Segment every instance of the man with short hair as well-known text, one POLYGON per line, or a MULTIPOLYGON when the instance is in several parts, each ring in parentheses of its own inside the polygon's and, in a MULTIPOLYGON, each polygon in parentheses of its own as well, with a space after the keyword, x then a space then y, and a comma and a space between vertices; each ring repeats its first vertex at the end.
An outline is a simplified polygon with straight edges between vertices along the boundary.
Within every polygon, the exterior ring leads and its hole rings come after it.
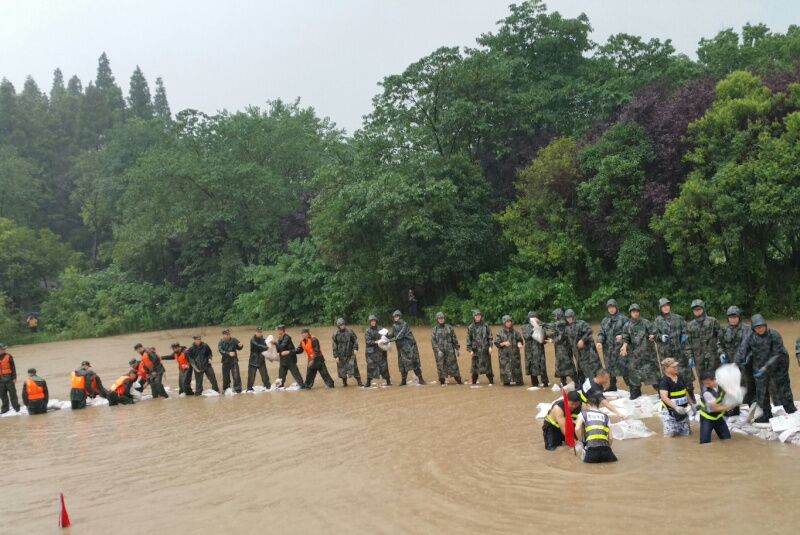
POLYGON ((570 376, 575 384, 579 384, 577 372, 573 360, 573 353, 566 332, 567 325, 564 316, 564 311, 560 308, 556 308, 552 314, 555 322, 545 324, 545 331, 547 334, 546 342, 553 344, 555 353, 556 371, 557 376, 559 376, 562 386, 567 385, 567 380, 570 376))
POLYGON ((162 360, 175 360, 178 366, 179 376, 179 395, 183 394, 190 396, 194 394, 191 388, 192 368, 190 363, 186 354, 186 347, 175 341, 171 346, 172 353, 163 357, 162 360))
POLYGON ((325 384, 330 388, 334 388, 335 384, 328 371, 319 341, 316 336, 312 336, 308 327, 302 330, 302 339, 300 345, 296 350, 296 354, 305 353, 308 360, 305 387, 309 389, 313 387, 317 373, 320 374, 325 384))
POLYGON ((134 395, 132 391, 137 378, 137 373, 135 369, 130 369, 127 374, 123 375, 112 384, 108 392, 109 405, 114 406, 121 404, 125 405, 134 403, 134 395))
POLYGON ((343 318, 336 319, 336 331, 332 338, 333 357, 336 361, 338 375, 342 381, 343 386, 348 386, 348 377, 352 377, 356 379, 358 386, 363 386, 358 367, 356 357, 358 349, 358 343, 357 336, 352 329, 348 328, 343 318))
POLYGON ((683 350, 687 337, 687 325, 683 317, 672 312, 671 307, 671 302, 667 297, 663 297, 658 300, 659 314, 652 323, 656 331, 655 342, 658 356, 661 361, 667 358, 673 358, 679 362, 679 374, 685 383, 689 398, 693 403, 695 399, 693 383, 694 379, 687 352, 683 350))
POLYGON ((524 346, 522 335, 513 327, 513 318, 509 315, 504 315, 502 319, 503 327, 495 336, 495 345, 499 351, 499 366, 501 375, 501 379, 504 386, 511 386, 512 383, 518 386, 523 385, 521 370, 517 370, 515 363, 519 364, 520 360, 520 352, 524 346))
POLYGON ((279 324, 276 329, 277 333, 277 339, 275 342, 277 351, 280 357, 279 378, 280 387, 285 387, 285 381, 288 372, 290 372, 298 385, 301 389, 305 389, 305 383, 297 365, 297 351, 290 336, 286 332, 284 324, 279 324))
POLYGON ((153 348, 145 349, 141 343, 137 343, 134 348, 141 358, 141 365, 151 386, 152 398, 156 399, 160 397, 167 398, 169 397, 163 385, 163 377, 165 370, 160 358, 153 348))
POLYGON ((193 344, 186 350, 187 357, 194 371, 195 381, 194 396, 201 396, 203 392, 203 382, 204 376, 208 378, 211 384, 211 388, 219 394, 219 389, 215 373, 211 363, 213 357, 213 353, 209 345, 203 341, 200 334, 193 335, 193 344))
MULTIPOLYGON (((756 388, 753 373, 752 360, 748 356, 744 349, 747 338, 752 334, 750 326, 742 322, 740 309, 736 306, 730 306, 726 312, 728 324, 720 331, 719 344, 721 351, 720 362, 724 364, 734 363, 739 366, 742 377, 742 385, 747 389, 742 403, 749 405, 754 401, 756 388)), ((731 410, 730 415, 739 415, 739 406, 731 410)))
POLYGON ((253 392, 256 375, 257 371, 260 374, 263 386, 269 390, 271 384, 266 364, 266 360, 263 353, 269 349, 266 341, 263 335, 263 328, 257 327, 253 336, 250 341, 250 355, 248 365, 247 392, 253 392))
POLYGON ((617 391, 617 378, 621 376, 628 386, 628 361, 620 356, 619 351, 623 343, 622 336, 623 327, 628 321, 628 317, 619 312, 617 301, 613 299, 609 299, 606 304, 607 314, 601 322, 597 338, 596 349, 598 353, 602 350, 606 368, 610 375, 610 383, 608 391, 617 391))
POLYGON ((49 398, 49 394, 47 384, 45 380, 38 376, 35 367, 28 369, 28 378, 22 390, 22 396, 23 404, 27 407, 29 415, 42 414, 46 414, 49 398))
POLYGON ((575 312, 570 308, 565 313, 565 319, 567 324, 565 332, 571 348, 576 358, 579 369, 577 374, 580 384, 586 377, 593 377, 602 366, 594 344, 593 335, 591 327, 587 322, 576 318, 575 312))
POLYGON ((473 321, 469 326, 467 332, 467 346, 472 356, 471 363, 471 383, 477 386, 479 375, 486 375, 490 385, 492 385, 494 376, 492 367, 491 356, 491 350, 493 339, 491 328, 483 322, 483 317, 480 310, 476 309, 473 312, 473 321))
POLYGON ((630 321, 623 327, 623 345, 620 351, 621 356, 629 359, 630 367, 629 375, 630 379, 630 399, 634 400, 642 395, 642 383, 652 385, 656 392, 659 392, 658 383, 661 376, 660 364, 657 358, 654 344, 656 333, 654 326, 647 320, 641 317, 640 306, 634 303, 629 306, 630 321))
POLYGON ((71 390, 70 394, 71 406, 73 410, 85 409, 87 398, 94 398, 98 395, 107 399, 107 392, 103 386, 100 379, 91 368, 91 364, 87 361, 82 361, 80 368, 72 372, 71 381, 71 390))
POLYGON ((373 379, 377 379, 382 376, 386 382, 387 386, 391 385, 390 375, 389 374, 387 353, 377 344, 382 337, 378 323, 378 318, 374 315, 370 315, 368 319, 369 327, 366 329, 365 336, 367 371, 367 380, 364 387, 370 387, 373 379))
POLYGON ((221 355, 223 382, 223 392, 227 390, 231 385, 231 378, 232 380, 233 390, 237 393, 242 393, 242 387, 240 371, 238 359, 238 351, 243 349, 243 344, 237 339, 232 337, 230 329, 224 329, 222 332, 223 337, 218 344, 218 349, 221 355))
POLYGON ((744 350, 749 352, 753 361, 754 375, 756 383, 756 400, 759 406, 763 411, 763 415, 755 420, 756 423, 768 423, 772 416, 771 401, 783 406, 787 414, 795 413, 796 409, 793 398, 788 370, 788 352, 783 343, 781 335, 775 330, 768 327, 767 322, 761 314, 755 314, 751 320, 752 335, 748 337, 744 350))
MULTIPOLYGON (((545 449, 551 451, 556 450, 559 446, 565 442, 564 430, 566 427, 566 412, 563 398, 555 401, 551 406, 544 420, 542 429, 545 449)), ((582 404, 578 393, 574 391, 567 392, 567 401, 572 421, 575 422, 580 412, 582 404)))
POLYGON ((15 384, 17 377, 16 369, 14 359, 7 351, 7 346, 0 342, 0 400, 2 400, 2 409, 0 409, 0 414, 7 413, 12 406, 17 413, 20 409, 15 384))
POLYGON ((538 314, 530 310, 528 314, 528 323, 522 327, 522 333, 524 344, 526 373, 531 377, 531 382, 534 387, 541 385, 544 389, 549 386, 545 354, 543 326, 538 314))
POLYGON ((392 329, 388 338, 389 342, 395 342, 398 355, 398 365, 401 376, 401 381, 400 386, 405 386, 407 383, 406 379, 409 371, 413 371, 417 377, 419 385, 426 385, 422 376, 419 352, 415 338, 410 328, 406 322, 402 320, 402 314, 399 310, 395 310, 393 314, 393 321, 392 329))
POLYGON ((714 318, 706 314, 704 301, 695 298, 691 305, 693 318, 687 325, 687 355, 689 359, 689 366, 695 366, 700 374, 706 370, 714 371, 721 365, 719 344, 720 328, 719 322, 714 318))
POLYGON ((438 377, 440 384, 444 385, 447 377, 453 377, 457 384, 462 384, 458 362, 458 354, 460 347, 454 328, 446 322, 445 314, 441 311, 436 313, 437 324, 432 328, 431 343, 437 367, 438 377))

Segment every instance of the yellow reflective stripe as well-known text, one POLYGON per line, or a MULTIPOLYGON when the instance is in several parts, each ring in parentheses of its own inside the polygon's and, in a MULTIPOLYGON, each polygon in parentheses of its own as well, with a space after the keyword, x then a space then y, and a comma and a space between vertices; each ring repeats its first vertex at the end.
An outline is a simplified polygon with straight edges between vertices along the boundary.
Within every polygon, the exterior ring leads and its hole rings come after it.
POLYGON ((587 427, 586 426, 585 431, 588 432, 594 430, 601 430, 607 433, 611 431, 608 427, 599 425, 592 425, 587 427))
POLYGON ((586 438, 587 441, 592 440, 601 440, 608 441, 608 436, 594 435, 586 438))
POLYGON ((709 420, 714 421, 718 420, 723 417, 724 413, 725 412, 721 412, 716 416, 712 416, 701 409, 700 412, 699 410, 701 416, 709 420))
POLYGON ((584 403, 588 403, 588 399, 587 398, 584 394, 582 390, 580 390, 578 391, 581 398, 584 403))
POLYGON ((546 420, 558 429, 560 429, 560 427, 556 421, 548 415, 546 416, 546 420))
POLYGON ((672 392, 669 394, 671 398, 674 397, 681 397, 687 395, 687 393, 686 389, 683 389, 683 390, 672 392))

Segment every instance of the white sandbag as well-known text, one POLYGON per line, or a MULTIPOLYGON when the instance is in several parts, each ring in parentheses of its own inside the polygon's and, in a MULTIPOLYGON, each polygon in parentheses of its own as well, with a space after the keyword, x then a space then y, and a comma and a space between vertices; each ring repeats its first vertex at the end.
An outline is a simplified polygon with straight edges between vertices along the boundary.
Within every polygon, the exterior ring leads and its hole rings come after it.
POLYGON ((378 341, 377 344, 380 349, 384 351, 388 351, 391 344, 386 335, 384 333, 378 341))
POLYGON ((51 399, 48 401, 47 410, 71 410, 71 401, 63 401, 56 399, 51 399))
POLYGON ((741 372, 737 364, 723 364, 715 372, 717 383, 725 391, 725 396, 722 403, 728 406, 738 406, 742 401, 746 393, 746 388, 741 386, 741 372))
POLYGON ((544 343, 545 338, 543 326, 539 319, 534 317, 535 318, 530 318, 530 322, 533 328, 532 336, 534 340, 541 344, 544 343))
POLYGON ((279 361, 280 357, 277 350, 277 347, 274 342, 274 337, 270 334, 266 339, 266 341, 268 348, 267 350, 261 353, 267 361, 271 362, 275 362, 279 361))
POLYGON ((109 404, 108 400, 99 396, 95 398, 87 398, 86 403, 87 407, 91 406, 94 407, 104 406, 108 406, 109 404))
POLYGON ((617 390, 615 391, 605 391, 603 394, 606 399, 611 400, 617 399, 630 398, 630 392, 625 390, 617 390))
POLYGON ((544 419, 547 415, 553 403, 537 403, 537 410, 538 412, 536 416, 537 419, 544 419))
POLYGON ((7 411, 7 412, 0 414, 0 417, 4 418, 25 415, 27 414, 27 409, 25 406, 21 406, 20 411, 16 411, 12 408, 7 411))
POLYGON ((284 390, 287 391, 298 391, 302 388, 296 383, 294 383, 290 386, 285 388, 284 390))
POLYGON ((224 396, 228 397, 232 397, 236 395, 236 394, 233 389, 229 387, 230 388, 225 389, 224 394, 224 396))
POLYGON ((775 415, 778 411, 777 406, 774 413, 774 416, 769 420, 773 431, 780 433, 792 429, 796 429, 800 430, 800 410, 791 414, 786 414, 784 409, 781 414, 775 415))
MULTIPOLYGON (((575 386, 574 382, 571 382, 566 385, 563 385, 564 390, 568 392, 573 391, 575 390, 575 386)), ((556 384, 555 384, 550 388, 554 392, 560 392, 562 388, 562 385, 556 384)))
POLYGON ((541 389, 541 387, 536 386, 532 386, 526 389, 529 391, 537 391, 541 389))
POLYGON ((382 336, 387 336, 389 331, 388 330, 387 328, 383 328, 378 331, 378 333, 382 336))
POLYGON ((201 395, 204 397, 217 397, 221 394, 212 389, 208 389, 203 391, 201 395))
POLYGON ((249 391, 246 393, 255 394, 267 392, 270 390, 265 387, 260 385, 253 387, 252 391, 249 391))
POLYGON ((646 427, 646 425, 641 420, 635 419, 630 419, 610 424, 613 438, 617 440, 621 440, 641 438, 646 438, 655 434, 655 432, 646 427))

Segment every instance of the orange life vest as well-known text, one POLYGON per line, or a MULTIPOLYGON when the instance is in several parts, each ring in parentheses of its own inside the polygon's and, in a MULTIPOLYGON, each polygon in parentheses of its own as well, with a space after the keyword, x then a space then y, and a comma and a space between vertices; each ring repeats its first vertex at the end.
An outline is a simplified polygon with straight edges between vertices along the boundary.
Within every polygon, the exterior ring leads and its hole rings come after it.
POLYGON ((13 370, 11 364, 11 354, 5 353, 0 360, 0 375, 13 375, 13 370))
POLYGON ((34 317, 33 317, 29 319, 27 323, 29 327, 38 327, 38 319, 34 317))
POLYGON ((152 371, 154 366, 152 361, 147 351, 141 354, 142 358, 141 364, 144 366, 145 371, 149 373, 151 371, 152 371))
POLYGON ((140 362, 138 366, 137 373, 138 377, 142 378, 143 379, 147 379, 148 377, 148 371, 146 370, 144 362, 140 362))
POLYGON ((39 400, 44 399, 45 395, 43 387, 38 384, 30 377, 26 382, 26 386, 28 398, 29 401, 39 400))
POLYGON ((175 354, 175 359, 178 364, 180 370, 184 370, 189 369, 190 365, 188 358, 184 352, 179 352, 181 353, 175 354))
POLYGON ((115 392, 120 396, 124 395, 127 387, 127 383, 131 382, 130 381, 130 377, 128 375, 124 375, 117 379, 111 386, 111 390, 115 392))
POLYGON ((73 370, 71 381, 71 388, 84 391, 86 390, 86 375, 79 375, 73 370))
POLYGON ((313 341, 318 339, 312 336, 305 340, 301 340, 301 346, 306 354, 309 360, 314 359, 315 357, 315 353, 313 347, 313 341))

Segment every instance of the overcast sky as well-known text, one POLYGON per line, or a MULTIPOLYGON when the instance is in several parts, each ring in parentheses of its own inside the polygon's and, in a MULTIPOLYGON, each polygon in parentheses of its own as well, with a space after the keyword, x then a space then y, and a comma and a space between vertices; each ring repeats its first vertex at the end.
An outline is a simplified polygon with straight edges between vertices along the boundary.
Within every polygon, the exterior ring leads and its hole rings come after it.
MULTIPOLYGON (((223 109, 235 110, 251 104, 262 105, 271 98, 298 98, 351 133, 361 125, 361 117, 370 111, 372 96, 379 91, 377 84, 384 76, 400 72, 409 64, 440 46, 472 46, 478 34, 494 30, 496 21, 505 16, 510 0, 225 0, 0 0, 0 77, 8 77, 20 90, 27 74, 32 74, 42 88, 49 91, 53 68, 60 67, 67 78, 76 73, 85 85, 94 78, 97 58, 103 50, 108 53, 115 76, 125 92, 134 66, 139 64, 152 85, 157 76, 163 76, 173 112, 192 107, 210 113, 223 109)), ((625 32, 645 37, 672 38, 676 49, 693 57, 699 38, 712 36, 729 26, 738 29, 747 22, 764 22, 774 31, 785 32, 789 24, 800 24, 800 1, 791 0, 549 0, 548 7, 570 17, 585 11, 594 29, 592 38, 600 43, 613 33, 625 32)))

